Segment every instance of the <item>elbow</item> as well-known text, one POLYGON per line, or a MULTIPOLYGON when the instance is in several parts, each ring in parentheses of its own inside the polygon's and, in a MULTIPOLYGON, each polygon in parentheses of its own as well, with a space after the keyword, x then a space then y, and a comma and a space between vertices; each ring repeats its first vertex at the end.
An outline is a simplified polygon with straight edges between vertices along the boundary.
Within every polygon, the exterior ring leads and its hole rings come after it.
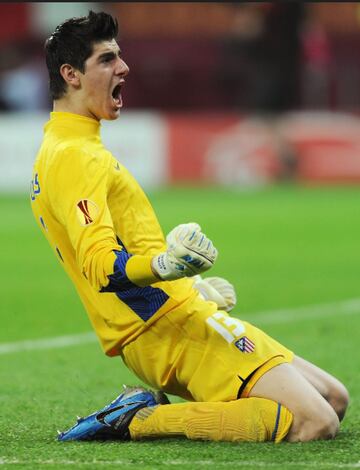
POLYGON ((112 261, 105 269, 104 265, 100 268, 94 270, 97 274, 92 284, 100 293, 110 292, 119 292, 128 290, 138 286, 131 282, 127 276, 125 267, 128 260, 132 255, 124 251, 120 251, 114 250, 112 253, 112 261))
POLYGON ((103 253, 99 252, 88 257, 86 261, 83 264, 83 274, 92 287, 97 291, 101 293, 112 292, 120 292, 139 287, 129 280, 126 271, 126 262, 133 256, 124 250, 112 250, 111 252, 103 253))
POLYGON ((114 275, 108 275, 108 281, 106 285, 100 286, 99 292, 103 293, 110 292, 118 292, 125 291, 131 289, 135 287, 139 288, 129 280, 123 276, 119 276, 112 274, 114 275))

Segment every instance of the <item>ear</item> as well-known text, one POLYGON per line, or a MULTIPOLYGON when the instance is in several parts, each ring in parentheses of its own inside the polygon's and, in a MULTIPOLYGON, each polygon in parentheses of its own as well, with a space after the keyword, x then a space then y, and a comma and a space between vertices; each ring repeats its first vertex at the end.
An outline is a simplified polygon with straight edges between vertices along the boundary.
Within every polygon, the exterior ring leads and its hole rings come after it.
POLYGON ((62 64, 60 68, 60 73, 67 85, 73 86, 75 88, 79 88, 80 86, 80 72, 72 66, 69 64, 62 64))

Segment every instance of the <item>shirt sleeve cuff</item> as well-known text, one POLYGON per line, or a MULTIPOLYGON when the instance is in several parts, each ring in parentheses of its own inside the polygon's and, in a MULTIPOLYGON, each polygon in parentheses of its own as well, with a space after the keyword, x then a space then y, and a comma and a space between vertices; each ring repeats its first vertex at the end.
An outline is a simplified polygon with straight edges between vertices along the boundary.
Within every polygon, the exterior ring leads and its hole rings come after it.
POLYGON ((152 256, 142 255, 134 255, 126 262, 126 274, 129 280, 140 287, 145 287, 156 282, 158 282, 161 280, 152 272, 151 264, 152 256))

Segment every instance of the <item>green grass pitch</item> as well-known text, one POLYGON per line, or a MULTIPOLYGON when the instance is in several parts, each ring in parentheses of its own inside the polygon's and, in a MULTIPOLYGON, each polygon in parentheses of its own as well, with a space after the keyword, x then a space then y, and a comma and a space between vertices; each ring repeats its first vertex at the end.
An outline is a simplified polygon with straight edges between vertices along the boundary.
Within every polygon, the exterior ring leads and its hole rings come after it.
MULTIPOLYGON (((165 233, 179 223, 197 221, 213 240, 220 254, 211 274, 226 277, 236 285, 238 295, 237 316, 254 322, 298 354, 324 368, 344 382, 350 391, 351 403, 338 437, 334 441, 299 444, 270 444, 190 442, 180 438, 134 443, 57 443, 55 430, 71 426, 76 416, 90 413, 112 400, 120 392, 122 383, 137 384, 138 380, 125 368, 120 359, 105 357, 96 342, 54 349, 20 351, 0 355, 0 468, 90 468, 149 469, 175 468, 186 469, 211 468, 274 469, 319 468, 360 468, 360 462, 360 382, 359 366, 360 296, 359 292, 360 252, 359 187, 322 187, 280 186, 246 191, 214 188, 171 188, 148 193, 165 233), (344 301, 354 299, 352 311, 331 311, 326 305, 344 301), (303 313, 295 308, 325 304, 324 311, 308 310, 303 313)), ((0 228, 1 263, 0 292, 0 346, 6 343, 68 335, 91 331, 90 324, 72 285, 35 224, 27 196, 2 196, 0 200, 1 223, 0 228)))

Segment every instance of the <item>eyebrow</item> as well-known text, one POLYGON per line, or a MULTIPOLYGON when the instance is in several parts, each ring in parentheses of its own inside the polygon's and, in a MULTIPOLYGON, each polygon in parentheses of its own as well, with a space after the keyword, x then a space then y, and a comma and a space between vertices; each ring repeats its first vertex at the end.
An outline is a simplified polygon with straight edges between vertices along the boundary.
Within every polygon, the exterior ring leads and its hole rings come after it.
POLYGON ((104 59, 112 59, 116 57, 117 56, 121 56, 121 50, 119 49, 117 53, 116 55, 116 53, 112 51, 106 52, 103 53, 98 56, 97 61, 100 61, 104 59))

